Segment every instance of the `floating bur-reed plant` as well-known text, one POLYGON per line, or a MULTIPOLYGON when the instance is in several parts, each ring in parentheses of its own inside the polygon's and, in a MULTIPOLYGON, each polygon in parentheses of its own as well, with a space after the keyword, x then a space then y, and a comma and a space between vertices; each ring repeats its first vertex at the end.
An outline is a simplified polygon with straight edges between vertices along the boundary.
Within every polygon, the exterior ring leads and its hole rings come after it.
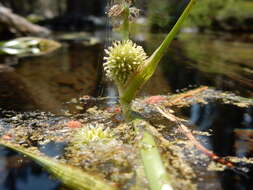
POLYGON ((105 143, 109 142, 114 139, 114 137, 111 130, 107 129, 105 129, 103 124, 97 124, 91 125, 93 124, 87 124, 87 125, 77 130, 74 135, 72 139, 72 143, 73 141, 75 145, 84 146, 90 143, 95 142, 100 142, 105 143))
POLYGON ((123 41, 115 41, 112 46, 105 50, 106 53, 104 67, 107 76, 114 81, 118 89, 122 111, 126 121, 131 121, 134 126, 137 133, 141 133, 142 139, 141 137, 138 143, 141 157, 149 184, 150 190, 172 190, 170 179, 170 177, 167 173, 162 161, 158 148, 155 142, 155 139, 152 134, 148 131, 149 123, 139 118, 132 117, 131 107, 131 103, 134 98, 143 85, 148 81, 155 71, 159 62, 184 21, 196 0, 191 0, 172 29, 161 44, 153 54, 148 58, 142 47, 137 45, 129 39, 129 26, 131 14, 131 10, 135 10, 132 6, 132 1, 126 0, 121 4, 115 4, 110 10, 108 15, 116 17, 119 16, 123 18, 121 29, 121 33, 123 34, 123 41))
MULTIPOLYGON (((126 119, 130 119, 131 111, 131 103, 143 85, 148 81, 155 71, 158 64, 168 48, 171 42, 179 30, 184 21, 187 17, 192 7, 196 0, 191 0, 187 6, 172 29, 161 44, 152 55, 148 58, 142 47, 137 45, 133 42, 129 40, 129 29, 130 17, 131 13, 130 10, 133 10, 132 1, 125 1, 122 6, 118 14, 113 15, 123 17, 121 29, 121 33, 123 34, 123 41, 118 41, 114 42, 112 46, 105 50, 107 56, 105 56, 104 70, 105 70, 107 76, 114 81, 118 89, 123 113, 126 119)), ((109 15, 113 13, 108 12, 109 15)), ((115 7, 116 5, 112 6, 115 7)))

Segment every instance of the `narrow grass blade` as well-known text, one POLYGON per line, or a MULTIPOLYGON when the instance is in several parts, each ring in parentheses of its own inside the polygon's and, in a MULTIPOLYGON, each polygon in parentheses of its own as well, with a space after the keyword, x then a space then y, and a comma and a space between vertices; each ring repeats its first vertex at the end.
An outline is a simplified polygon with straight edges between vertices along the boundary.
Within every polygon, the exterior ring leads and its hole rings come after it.
POLYGON ((146 62, 146 63, 143 67, 139 72, 134 74, 127 83, 122 94, 121 98, 122 102, 129 103, 130 103, 135 96, 141 88, 148 80, 153 74, 154 73, 159 62, 165 53, 171 42, 179 30, 185 19, 186 19, 190 12, 194 4, 197 0, 190 0, 190 1, 186 7, 176 23, 166 37, 159 47, 157 49, 146 62))
POLYGON ((151 59, 148 61, 152 63, 149 64, 154 64, 154 65, 158 63, 161 59, 165 53, 169 46, 171 42, 174 38, 179 30, 184 21, 188 16, 194 4, 197 0, 190 0, 190 1, 179 18, 176 23, 168 34, 164 40, 154 53, 152 55, 149 59, 151 59))
POLYGON ((72 167, 62 163, 58 162, 54 159, 39 155, 27 150, 24 148, 20 146, 5 142, 0 140, 0 145, 9 148, 26 156, 30 158, 40 165, 45 169, 52 174, 58 179, 65 185, 70 188, 76 190, 116 190, 117 188, 113 186, 101 179, 92 175, 88 174, 77 168, 72 167))

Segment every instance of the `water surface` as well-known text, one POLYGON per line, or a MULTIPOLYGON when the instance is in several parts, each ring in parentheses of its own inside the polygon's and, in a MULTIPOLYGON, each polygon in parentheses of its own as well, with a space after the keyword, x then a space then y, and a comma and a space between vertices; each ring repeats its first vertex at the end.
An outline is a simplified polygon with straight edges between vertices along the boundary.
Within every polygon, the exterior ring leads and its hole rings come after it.
MULTIPOLYGON (((62 109, 66 108, 65 102, 77 97, 81 97, 85 95, 94 96, 113 96, 118 95, 114 87, 103 78, 101 63, 101 59, 103 55, 103 39, 98 43, 91 45, 84 45, 82 38, 78 40, 65 42, 63 48, 49 55, 41 57, 28 57, 20 59, 1 57, 3 67, 0 71, 0 108, 7 110, 22 111, 30 111, 37 110, 61 114, 62 109)), ((148 83, 140 95, 167 94, 194 88, 203 85, 207 85, 222 90, 227 90, 241 96, 252 98, 253 94, 253 43, 241 41, 239 36, 228 39, 218 35, 183 34, 176 39, 159 66, 153 78, 148 83)), ((221 156, 252 156, 252 137, 245 139, 241 130, 253 130, 253 108, 242 108, 232 105, 226 105, 219 102, 211 102, 205 105, 196 104, 184 110, 183 114, 188 117, 193 124, 203 131, 212 131, 213 136, 205 139, 207 146, 221 156)), ((59 189, 59 182, 49 179, 47 174, 29 161, 8 150, 0 148, 0 167, 1 175, 0 190, 26 190, 39 189, 42 183, 45 190, 59 189)), ((253 188, 252 179, 233 172, 216 172, 214 179, 208 179, 199 189, 222 189, 227 190, 235 189, 241 190, 253 188)), ((141 42, 150 54, 159 44, 164 34, 149 34, 141 42)))

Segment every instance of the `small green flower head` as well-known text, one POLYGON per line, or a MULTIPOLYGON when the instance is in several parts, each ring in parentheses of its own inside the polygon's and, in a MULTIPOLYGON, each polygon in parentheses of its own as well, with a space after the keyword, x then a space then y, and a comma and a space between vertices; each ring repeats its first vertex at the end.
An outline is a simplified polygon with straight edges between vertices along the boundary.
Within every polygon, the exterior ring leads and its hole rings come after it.
POLYGON ((78 130, 74 136, 73 140, 72 138, 72 143, 75 144, 84 145, 88 144, 92 142, 97 142, 99 141, 105 143, 110 141, 114 138, 112 133, 108 128, 106 129, 105 130, 104 125, 100 124, 94 124, 96 125, 89 124, 88 125, 78 130))
POLYGON ((138 71, 139 66, 144 64, 146 59, 147 59, 147 56, 145 52, 141 46, 139 46, 130 40, 125 40, 123 41, 118 41, 114 42, 112 46, 105 50, 105 53, 108 55, 104 57, 105 63, 103 64, 107 77, 113 80, 121 85, 124 85, 128 79, 129 76, 134 73, 138 71))

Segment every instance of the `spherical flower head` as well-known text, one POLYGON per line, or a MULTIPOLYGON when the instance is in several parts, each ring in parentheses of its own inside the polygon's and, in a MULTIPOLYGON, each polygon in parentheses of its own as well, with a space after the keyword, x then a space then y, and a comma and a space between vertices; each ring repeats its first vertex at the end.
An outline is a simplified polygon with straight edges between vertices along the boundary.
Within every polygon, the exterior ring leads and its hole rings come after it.
POLYGON ((78 129, 72 139, 72 144, 74 144, 78 146, 86 145, 92 142, 101 142, 106 143, 110 141, 114 138, 112 132, 107 128, 105 128, 103 124, 94 124, 96 125, 91 124, 87 124, 86 126, 80 129, 78 129))
POLYGON ((112 46, 105 50, 106 55, 107 54, 104 58, 105 62, 103 65, 104 65, 104 69, 106 73, 107 77, 122 85, 124 85, 128 79, 129 76, 134 73, 137 72, 139 67, 144 64, 146 59, 147 59, 147 56, 145 52, 141 46, 139 46, 130 40, 125 40, 123 41, 118 41, 114 42, 112 46))

